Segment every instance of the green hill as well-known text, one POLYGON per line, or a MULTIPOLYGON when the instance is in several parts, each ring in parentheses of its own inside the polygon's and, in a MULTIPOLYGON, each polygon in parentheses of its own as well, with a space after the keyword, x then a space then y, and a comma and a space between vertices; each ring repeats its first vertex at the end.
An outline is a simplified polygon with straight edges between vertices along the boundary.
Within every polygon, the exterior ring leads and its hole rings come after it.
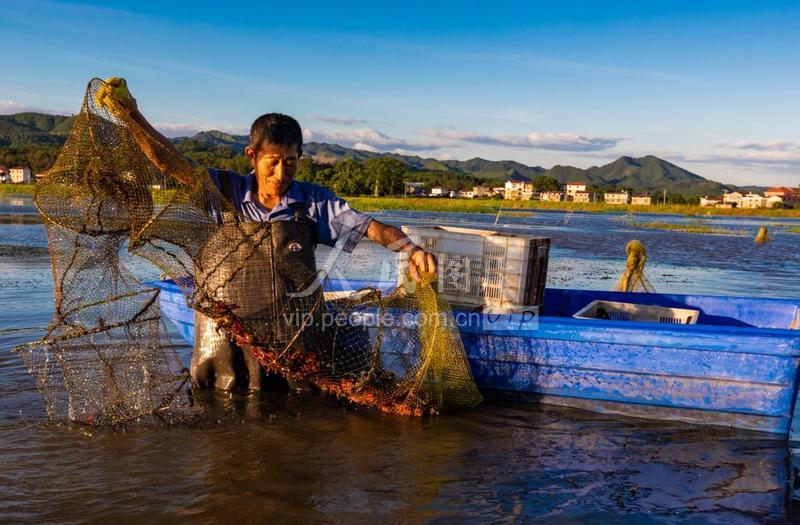
POLYGON ((662 159, 652 156, 637 158, 624 156, 608 164, 582 169, 569 166, 555 166, 544 173, 562 183, 571 182, 584 182, 602 187, 629 188, 638 192, 651 192, 665 189, 669 192, 695 196, 711 194, 721 194, 723 189, 728 189, 734 187, 709 180, 662 159))
POLYGON ((29 112, 10 115, 0 115, 0 146, 15 146, 32 144, 55 145, 62 145, 70 131, 75 117, 70 117, 29 112))

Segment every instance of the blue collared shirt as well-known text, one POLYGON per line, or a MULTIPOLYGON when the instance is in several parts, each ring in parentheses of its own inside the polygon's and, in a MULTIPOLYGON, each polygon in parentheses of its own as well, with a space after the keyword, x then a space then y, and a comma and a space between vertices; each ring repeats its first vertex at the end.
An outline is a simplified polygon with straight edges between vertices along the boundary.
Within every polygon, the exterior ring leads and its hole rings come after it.
MULTIPOLYGON (((345 201, 326 188, 307 182, 293 181, 276 206, 270 210, 263 207, 258 201, 254 186, 255 175, 252 171, 245 176, 228 171, 233 188, 234 205, 239 213, 248 220, 262 222, 269 222, 293 219, 295 214, 290 205, 302 202, 306 207, 308 217, 317 224, 317 242, 351 253, 356 245, 364 236, 369 225, 373 219, 367 215, 355 210, 345 201)), ((208 168, 210 177, 219 190, 221 184, 219 170, 208 168)))

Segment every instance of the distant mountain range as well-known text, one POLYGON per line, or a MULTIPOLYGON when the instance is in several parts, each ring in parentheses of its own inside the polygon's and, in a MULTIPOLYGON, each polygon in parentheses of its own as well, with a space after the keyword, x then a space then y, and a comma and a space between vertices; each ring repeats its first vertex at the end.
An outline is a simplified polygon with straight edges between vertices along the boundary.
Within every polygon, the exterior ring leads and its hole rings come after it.
MULTIPOLYGON (((385 156, 395 157, 405 163, 411 171, 442 171, 496 180, 498 184, 513 177, 533 178, 539 175, 551 176, 561 182, 584 182, 602 187, 627 187, 640 192, 659 192, 665 189, 669 192, 687 195, 719 194, 725 189, 737 188, 709 180, 669 162, 653 156, 635 158, 624 156, 610 163, 585 169, 558 165, 548 169, 538 166, 530 166, 514 161, 492 161, 480 158, 465 160, 443 160, 391 153, 378 153, 344 147, 336 144, 309 142, 304 145, 304 153, 312 157, 317 161, 331 163, 346 159, 361 161, 374 157, 385 156)), ((0 147, 37 144, 44 145, 62 145, 72 126, 75 118, 37 113, 20 113, 13 115, 0 115, 0 147)), ((243 135, 233 135, 217 131, 205 131, 192 136, 172 139, 175 144, 192 141, 196 146, 209 149, 221 146, 238 153, 247 145, 248 137, 243 135)), ((746 189, 755 191, 763 188, 749 185, 746 189)))
MULTIPOLYGON (((530 179, 539 175, 551 176, 562 183, 571 182, 584 182, 602 187, 628 187, 640 192, 657 192, 665 189, 669 192, 690 195, 720 194, 725 189, 732 189, 736 187, 709 180, 671 163, 653 156, 635 158, 624 156, 608 164, 583 169, 575 167, 558 165, 548 169, 538 166, 530 166, 514 161, 492 161, 480 158, 465 160, 444 160, 392 153, 377 153, 349 148, 334 144, 310 142, 304 145, 304 152, 319 162, 335 162, 346 159, 361 161, 374 157, 387 156, 398 158, 415 171, 446 171, 502 181, 520 176, 530 179)), ((248 137, 244 135, 232 135, 216 131, 200 132, 192 137, 183 137, 172 140, 177 143, 188 139, 208 147, 223 146, 241 150, 248 144, 248 137)))

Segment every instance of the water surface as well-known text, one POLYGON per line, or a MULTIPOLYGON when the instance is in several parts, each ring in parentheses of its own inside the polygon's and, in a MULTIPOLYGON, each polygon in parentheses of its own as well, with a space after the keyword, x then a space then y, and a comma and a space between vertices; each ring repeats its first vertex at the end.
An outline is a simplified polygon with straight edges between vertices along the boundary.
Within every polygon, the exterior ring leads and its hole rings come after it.
MULTIPOLYGON (((554 523, 776 523, 794 519, 788 443, 764 434, 606 416, 586 412, 492 399, 474 411, 421 420, 392 417, 349 407, 323 396, 270 391, 256 397, 205 392, 200 398, 206 415, 184 425, 116 431, 48 421, 34 384, 10 348, 41 336, 52 316, 52 285, 44 230, 29 199, 0 199, 0 504, 0 523, 554 523)), ((627 216, 537 212, 527 217, 496 217, 479 215, 388 212, 377 215, 388 222, 488 227, 552 236, 551 286, 610 289, 624 265, 624 245, 632 238, 640 238, 649 249, 648 276, 658 291, 789 297, 800 296, 800 236, 775 231, 773 244, 757 246, 751 240, 763 222, 800 223, 749 218, 710 218, 707 222, 743 231, 739 236, 697 235, 631 228, 627 216)), ((395 262, 372 244, 362 244, 355 253, 335 262, 344 277, 393 278, 395 262)), ((156 277, 158 273, 140 261, 128 261, 142 277, 156 277)), ((697 220, 674 216, 647 217, 635 220, 679 221, 697 220)), ((329 252, 321 248, 319 260, 328 261, 329 252)), ((191 351, 183 346, 180 354, 187 361, 191 351)))

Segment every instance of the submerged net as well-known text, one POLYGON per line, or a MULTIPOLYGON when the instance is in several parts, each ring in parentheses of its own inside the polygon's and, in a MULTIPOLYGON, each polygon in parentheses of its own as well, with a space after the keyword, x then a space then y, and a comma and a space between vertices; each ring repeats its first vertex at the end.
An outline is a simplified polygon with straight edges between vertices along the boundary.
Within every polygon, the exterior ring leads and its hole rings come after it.
POLYGON ((618 282, 616 288, 617 291, 630 292, 646 292, 650 293, 654 292, 654 288, 644 274, 644 270, 647 259, 647 253, 644 244, 638 240, 631 240, 626 247, 627 258, 625 269, 618 282))
MULTIPOLYGON (((392 413, 418 415, 477 405, 481 399, 470 372, 459 333, 448 305, 438 295, 431 275, 419 283, 407 282, 388 294, 372 289, 332 297, 322 292, 324 283, 302 245, 282 237, 286 230, 271 223, 240 222, 232 205, 220 194, 205 168, 194 166, 154 137, 125 110, 128 102, 115 84, 94 79, 90 83, 72 132, 49 175, 37 186, 36 203, 47 229, 55 289, 55 317, 44 339, 18 349, 46 400, 50 414, 90 424, 119 423, 155 415, 164 418, 184 412, 188 399, 183 393, 189 376, 171 344, 159 310, 158 289, 139 281, 119 259, 122 248, 149 261, 180 286, 196 313, 196 335, 204 341, 194 352, 200 370, 203 350, 242 352, 248 365, 250 388, 258 389, 263 370, 295 381, 310 382, 326 392, 392 413), (152 187, 168 179, 174 182, 175 190, 153 192, 152 187)), ((217 386, 227 372, 219 367, 213 373, 217 386)))

